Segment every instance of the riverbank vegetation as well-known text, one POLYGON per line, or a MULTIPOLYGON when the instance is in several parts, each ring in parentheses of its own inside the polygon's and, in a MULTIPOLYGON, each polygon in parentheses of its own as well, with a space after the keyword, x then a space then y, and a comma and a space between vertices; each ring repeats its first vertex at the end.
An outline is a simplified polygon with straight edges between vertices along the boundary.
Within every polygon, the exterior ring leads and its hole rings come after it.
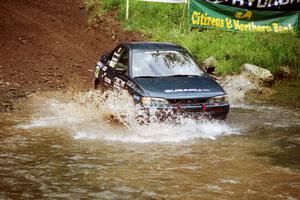
POLYGON ((90 19, 95 19, 102 16, 107 12, 116 11, 118 19, 122 22, 125 29, 140 32, 149 38, 154 41, 162 41, 173 42, 181 45, 188 49, 196 58, 200 63, 209 56, 213 56, 218 60, 217 67, 217 72, 224 75, 238 72, 242 63, 249 63, 271 70, 271 72, 276 74, 282 66, 289 67, 299 78, 300 70, 300 40, 299 35, 291 34, 265 33, 237 33, 214 30, 195 30, 191 31, 188 24, 187 13, 187 4, 170 4, 147 2, 143 2, 136 0, 130 0, 130 11, 129 19, 125 20, 126 0, 85 0, 85 8, 90 11, 90 19))

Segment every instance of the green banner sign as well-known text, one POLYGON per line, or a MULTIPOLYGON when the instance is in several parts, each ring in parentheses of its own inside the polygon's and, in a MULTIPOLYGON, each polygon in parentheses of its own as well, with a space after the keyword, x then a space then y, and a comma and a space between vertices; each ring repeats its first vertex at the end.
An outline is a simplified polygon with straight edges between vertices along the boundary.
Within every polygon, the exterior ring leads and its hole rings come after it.
POLYGON ((265 32, 275 32, 279 33, 288 32, 298 32, 298 12, 267 11, 250 10, 229 6, 217 4, 212 3, 201 0, 190 0, 189 15, 189 20, 192 27, 199 28, 211 28, 234 31, 242 31, 265 32))

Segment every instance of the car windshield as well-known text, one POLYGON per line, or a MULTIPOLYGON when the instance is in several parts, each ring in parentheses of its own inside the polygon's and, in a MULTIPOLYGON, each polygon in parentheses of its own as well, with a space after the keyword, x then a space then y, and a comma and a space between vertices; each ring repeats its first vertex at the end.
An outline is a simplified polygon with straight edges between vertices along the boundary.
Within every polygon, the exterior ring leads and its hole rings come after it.
POLYGON ((178 76, 199 76, 203 75, 203 71, 199 69, 198 65, 194 61, 187 52, 181 51, 133 51, 132 70, 132 77, 155 77, 178 76))

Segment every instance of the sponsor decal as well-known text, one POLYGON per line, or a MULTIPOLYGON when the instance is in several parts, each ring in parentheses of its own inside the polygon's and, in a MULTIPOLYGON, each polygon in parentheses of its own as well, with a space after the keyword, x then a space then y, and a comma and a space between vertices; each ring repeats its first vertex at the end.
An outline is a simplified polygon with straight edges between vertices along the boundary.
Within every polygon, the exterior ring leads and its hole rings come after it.
POLYGON ((121 88, 119 84, 118 83, 114 83, 113 88, 115 90, 119 91, 121 88))
POLYGON ((126 82, 121 79, 117 77, 115 77, 114 82, 115 83, 124 88, 125 84, 125 83, 126 82))
POLYGON ((100 61, 97 63, 97 67, 98 67, 104 71, 106 71, 107 67, 101 62, 100 61))
POLYGON ((125 82, 123 80, 121 83, 121 87, 125 87, 125 82))
POLYGON ((124 89, 125 83, 123 80, 117 77, 115 77, 114 80, 113 86, 114 90, 119 91, 120 93, 121 89, 124 89))
POLYGON ((121 53, 120 53, 122 49, 123 48, 119 48, 115 53, 114 51, 112 58, 109 62, 109 66, 113 68, 115 68, 115 66, 119 60, 121 55, 121 53))
POLYGON ((111 79, 110 79, 106 77, 105 76, 104 80, 106 83, 111 84, 111 79))
POLYGON ((99 61, 97 62, 97 66, 101 67, 100 68, 104 65, 99 61))
POLYGON ((130 80, 128 80, 126 84, 131 88, 134 89, 136 87, 135 83, 134 83, 130 80))
POLYGON ((117 62, 118 62, 119 58, 120 58, 120 54, 116 52, 113 54, 112 61, 117 62))
MULTIPOLYGON (((100 72, 100 70, 105 71, 107 70, 107 68, 103 63, 99 61, 100 62, 97 62, 95 73, 95 77, 98 78, 99 78, 100 72)), ((103 73, 105 74, 101 75, 102 79, 107 73, 103 73)))
POLYGON ((116 62, 112 60, 110 61, 109 62, 109 66, 113 68, 115 67, 116 63, 116 62))
POLYGON ((189 92, 208 92, 211 90, 209 89, 169 89, 164 91, 166 92, 164 93, 174 93, 189 92))
POLYGON ((99 78, 100 68, 97 64, 95 72, 95 77, 98 78, 99 78))
POLYGON ((117 58, 121 57, 120 56, 120 53, 115 52, 113 56, 117 58))
POLYGON ((117 57, 113 57, 112 60, 112 61, 117 62, 118 62, 118 58, 117 57))
POLYGON ((138 88, 138 87, 135 83, 130 80, 128 80, 126 84, 126 85, 135 91, 139 93, 142 93, 142 90, 138 88))

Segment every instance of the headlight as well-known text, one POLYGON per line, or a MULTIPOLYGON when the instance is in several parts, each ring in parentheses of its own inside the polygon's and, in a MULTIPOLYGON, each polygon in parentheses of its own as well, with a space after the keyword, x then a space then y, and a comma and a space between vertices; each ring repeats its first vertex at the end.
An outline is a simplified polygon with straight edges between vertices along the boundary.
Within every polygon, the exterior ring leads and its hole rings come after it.
POLYGON ((144 105, 164 105, 168 104, 168 101, 165 99, 159 98, 143 97, 142 96, 141 103, 144 105))
POLYGON ((208 103, 228 103, 228 96, 226 95, 221 95, 223 96, 218 96, 210 98, 208 101, 208 103))

